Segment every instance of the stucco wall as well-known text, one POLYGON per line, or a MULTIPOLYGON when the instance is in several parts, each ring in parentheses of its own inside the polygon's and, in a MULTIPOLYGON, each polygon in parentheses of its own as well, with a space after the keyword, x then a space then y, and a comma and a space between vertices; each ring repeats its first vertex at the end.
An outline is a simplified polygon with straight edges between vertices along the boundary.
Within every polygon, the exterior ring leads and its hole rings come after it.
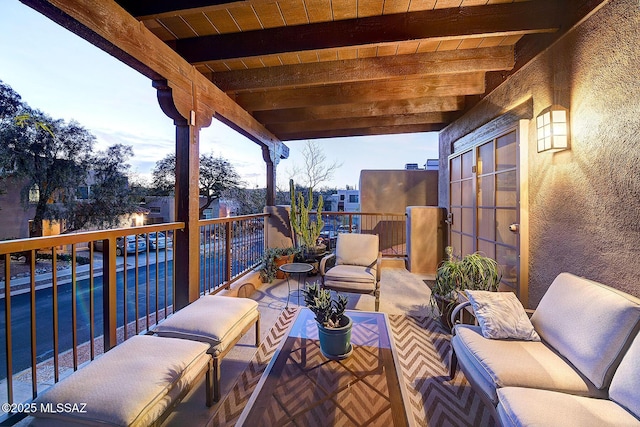
POLYGON ((2 183, 5 193, 0 196, 0 240, 15 238, 25 238, 29 236, 29 221, 35 214, 35 208, 29 207, 26 211, 20 199, 20 195, 21 183, 17 183, 13 178, 8 178, 2 183))
POLYGON ((362 212, 405 213, 407 206, 438 206, 438 176, 437 171, 416 170, 362 170, 360 176, 360 203, 362 212))
MULTIPOLYGON (((442 131, 440 138, 441 162, 445 166, 452 142, 527 99, 533 100, 533 117, 554 102, 570 107, 571 118, 571 150, 557 153, 537 153, 535 142, 535 124, 533 119, 529 125, 528 166, 530 232, 529 285, 529 305, 535 307, 555 276, 562 271, 571 272, 640 296, 640 161, 640 53, 638 33, 640 26, 640 8, 636 0, 619 0, 610 2, 528 65, 512 76, 465 116, 442 131)), ((447 171, 440 174, 440 206, 446 206, 447 171)))

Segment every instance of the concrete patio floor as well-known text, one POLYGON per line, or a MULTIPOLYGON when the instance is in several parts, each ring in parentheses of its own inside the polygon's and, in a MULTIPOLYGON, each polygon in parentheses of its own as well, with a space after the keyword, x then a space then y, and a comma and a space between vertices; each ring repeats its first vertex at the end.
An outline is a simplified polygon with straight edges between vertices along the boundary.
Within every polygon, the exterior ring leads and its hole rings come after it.
MULTIPOLYGON (((424 279, 433 279, 432 275, 413 274, 402 268, 386 267, 382 269, 381 282, 380 311, 389 314, 403 314, 415 316, 428 316, 431 311, 428 304, 430 293, 428 286, 424 283, 424 279)), ((202 380, 174 410, 162 426, 202 426, 211 425, 210 420, 217 410, 220 403, 215 404, 209 409, 204 404, 204 385, 202 380)), ((287 298, 287 280, 277 280, 270 284, 265 284, 250 296, 258 302, 261 315, 261 341, 265 338, 285 306, 287 298)), ((221 403, 230 391, 256 352, 254 337, 252 328, 240 341, 222 362, 221 377, 221 403)), ((374 296, 349 294, 349 309, 374 311, 374 296)), ((291 279, 290 305, 297 305, 296 281, 291 279)), ((309 277, 306 283, 311 283, 320 277, 309 277)))

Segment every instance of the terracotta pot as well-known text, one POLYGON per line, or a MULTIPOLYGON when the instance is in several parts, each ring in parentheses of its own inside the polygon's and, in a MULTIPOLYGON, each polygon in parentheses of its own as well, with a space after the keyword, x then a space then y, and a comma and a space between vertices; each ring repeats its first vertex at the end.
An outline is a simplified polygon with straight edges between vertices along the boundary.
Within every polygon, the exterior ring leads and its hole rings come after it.
POLYGON ((275 263, 277 268, 276 273, 276 278, 278 279, 282 279, 286 278, 286 274, 284 272, 280 271, 279 267, 283 265, 288 263, 292 263, 294 259, 294 255, 292 254, 293 255, 288 255, 276 257, 275 259, 275 263))

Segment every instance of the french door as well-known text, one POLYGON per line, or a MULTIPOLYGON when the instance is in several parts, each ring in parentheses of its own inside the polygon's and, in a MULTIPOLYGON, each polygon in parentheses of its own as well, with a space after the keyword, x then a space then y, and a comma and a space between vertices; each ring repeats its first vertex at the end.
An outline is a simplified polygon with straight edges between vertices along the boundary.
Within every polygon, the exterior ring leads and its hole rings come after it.
POLYGON ((503 273, 501 288, 514 291, 520 297, 520 210, 518 130, 513 129, 458 153, 453 154, 449 159, 449 193, 450 197, 449 210, 450 216, 449 243, 454 249, 454 254, 461 256, 478 251, 496 260, 503 273))

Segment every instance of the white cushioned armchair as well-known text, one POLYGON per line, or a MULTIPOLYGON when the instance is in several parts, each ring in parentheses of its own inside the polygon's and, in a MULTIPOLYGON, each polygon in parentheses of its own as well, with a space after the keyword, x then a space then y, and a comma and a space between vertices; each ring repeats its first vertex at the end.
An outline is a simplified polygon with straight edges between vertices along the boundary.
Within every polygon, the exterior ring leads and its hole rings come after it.
POLYGON ((344 233, 339 233, 337 239, 335 254, 328 255, 322 259, 319 268, 322 279, 322 284, 324 288, 342 292, 375 295, 375 311, 379 311, 379 296, 380 292, 379 285, 381 268, 380 268, 382 256, 379 250, 379 239, 378 235, 344 233), (331 268, 327 267, 335 256, 335 266, 331 268))

